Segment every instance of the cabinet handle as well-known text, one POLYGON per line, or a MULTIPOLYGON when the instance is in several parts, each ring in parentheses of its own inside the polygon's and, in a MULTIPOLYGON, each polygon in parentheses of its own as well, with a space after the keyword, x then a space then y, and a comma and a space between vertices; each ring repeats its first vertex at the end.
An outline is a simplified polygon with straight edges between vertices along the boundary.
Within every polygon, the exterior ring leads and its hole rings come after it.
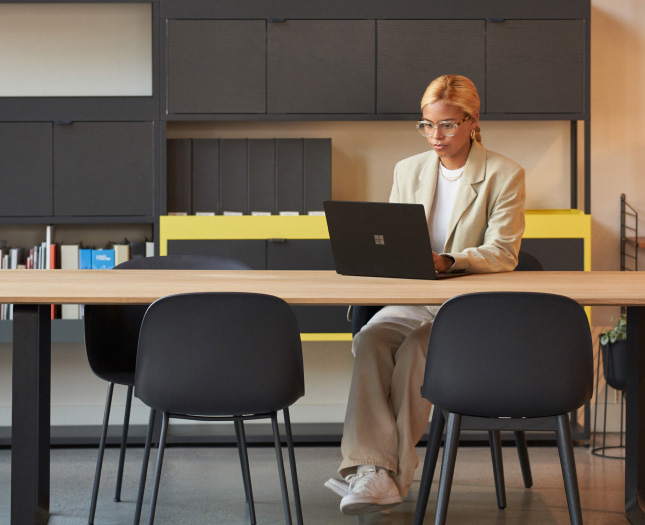
POLYGON ((278 17, 279 18, 269 18, 266 20, 270 23, 281 23, 287 21, 285 20, 287 19, 278 17))
POLYGON ((288 240, 285 238, 271 238, 266 240, 269 242, 272 243, 284 243, 288 240))
POLYGON ((74 122, 71 120, 58 120, 60 121, 55 121, 55 124, 58 125, 70 125, 74 122))
POLYGON ((505 19, 503 18, 487 18, 486 21, 490 23, 501 23, 505 22, 505 19))

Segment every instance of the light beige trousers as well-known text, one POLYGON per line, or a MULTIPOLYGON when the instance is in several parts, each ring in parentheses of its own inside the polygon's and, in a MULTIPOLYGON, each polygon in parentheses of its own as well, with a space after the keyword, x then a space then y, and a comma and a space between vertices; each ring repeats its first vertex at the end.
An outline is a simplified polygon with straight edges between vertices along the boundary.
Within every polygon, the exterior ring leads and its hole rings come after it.
POLYGON ((439 307, 411 306, 386 306, 377 313, 360 331, 354 338, 352 348, 355 359, 341 446, 342 460, 338 473, 344 477, 355 472, 358 465, 373 464, 390 470, 402 496, 406 497, 419 461, 415 448, 427 426, 432 405, 420 395, 425 369, 425 361, 431 326, 439 307))

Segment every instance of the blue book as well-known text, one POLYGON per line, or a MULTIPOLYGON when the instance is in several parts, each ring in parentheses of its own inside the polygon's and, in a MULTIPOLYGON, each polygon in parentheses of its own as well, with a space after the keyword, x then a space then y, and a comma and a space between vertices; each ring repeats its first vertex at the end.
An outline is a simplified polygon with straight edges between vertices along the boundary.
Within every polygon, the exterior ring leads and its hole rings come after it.
POLYGON ((79 249, 79 269, 92 269, 92 251, 94 250, 87 248, 89 249, 79 249))
POLYGON ((92 250, 92 264, 91 268, 101 270, 114 268, 115 264, 115 255, 113 249, 100 249, 98 250, 92 250))

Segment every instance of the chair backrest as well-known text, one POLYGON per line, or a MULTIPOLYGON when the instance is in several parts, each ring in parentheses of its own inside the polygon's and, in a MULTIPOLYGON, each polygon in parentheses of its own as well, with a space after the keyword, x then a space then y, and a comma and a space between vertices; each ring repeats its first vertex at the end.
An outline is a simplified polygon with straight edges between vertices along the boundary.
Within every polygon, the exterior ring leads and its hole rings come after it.
POLYGON ((542 264, 536 257, 529 253, 524 251, 519 250, 518 259, 518 263, 514 271, 544 271, 544 268, 542 264))
POLYGON ((144 318, 139 341, 134 394, 150 407, 167 412, 205 416, 255 414, 280 410, 291 405, 304 394, 304 382, 302 352, 298 323, 292 309, 282 299, 269 295, 246 293, 192 293, 169 296, 158 300, 150 306, 144 318))
MULTIPOLYGON (((90 367, 97 376, 107 381, 114 381, 121 384, 133 384, 139 331, 144 315, 149 305, 85 305, 84 312, 85 346, 90 367)), ((246 270, 251 269, 248 265, 236 260, 214 256, 170 255, 171 256, 138 257, 120 264, 115 269, 167 269, 188 270, 193 269, 208 270, 246 270)))
POLYGON ((452 298, 443 305, 436 316, 430 336, 422 395, 436 405, 448 411, 472 416, 495 417, 535 417, 559 415, 575 410, 591 398, 593 379, 593 358, 590 328, 584 309, 570 298, 551 294, 514 292, 471 293, 452 298))

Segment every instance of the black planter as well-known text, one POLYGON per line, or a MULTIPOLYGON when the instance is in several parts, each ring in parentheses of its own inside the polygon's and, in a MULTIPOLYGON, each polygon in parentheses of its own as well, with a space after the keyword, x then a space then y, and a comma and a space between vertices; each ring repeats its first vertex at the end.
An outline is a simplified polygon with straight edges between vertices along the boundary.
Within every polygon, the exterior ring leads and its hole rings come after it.
POLYGON ((626 386, 627 364, 627 344, 626 340, 617 340, 616 342, 601 346, 602 352, 603 367, 605 379, 608 385, 617 390, 625 390, 626 386))

